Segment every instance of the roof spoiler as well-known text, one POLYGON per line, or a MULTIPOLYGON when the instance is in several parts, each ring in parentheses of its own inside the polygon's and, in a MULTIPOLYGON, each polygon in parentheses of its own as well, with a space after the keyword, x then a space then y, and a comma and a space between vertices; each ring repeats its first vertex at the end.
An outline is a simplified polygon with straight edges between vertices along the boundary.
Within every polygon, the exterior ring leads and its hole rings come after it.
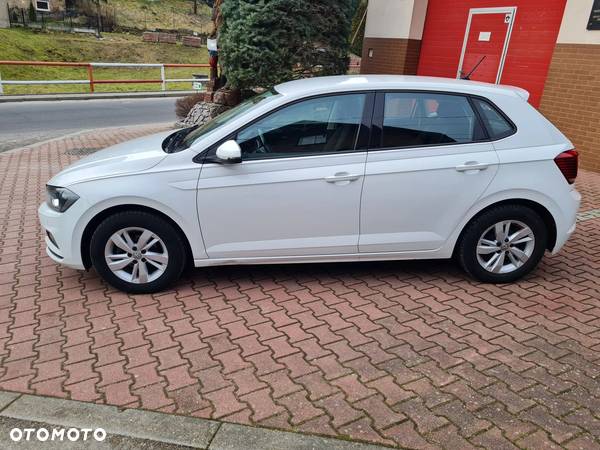
POLYGON ((508 85, 503 85, 501 86, 513 92, 525 101, 527 101, 530 95, 530 93, 526 90, 522 88, 514 86, 508 85))

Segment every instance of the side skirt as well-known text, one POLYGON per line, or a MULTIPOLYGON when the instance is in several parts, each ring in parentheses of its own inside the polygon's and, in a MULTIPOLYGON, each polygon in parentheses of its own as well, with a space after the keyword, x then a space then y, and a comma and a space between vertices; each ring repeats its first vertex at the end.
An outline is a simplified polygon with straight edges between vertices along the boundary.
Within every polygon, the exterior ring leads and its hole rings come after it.
POLYGON ((374 261, 395 260, 432 259, 447 259, 451 257, 451 253, 447 254, 440 249, 435 250, 403 252, 363 253, 328 255, 314 255, 292 256, 263 257, 255 258, 246 257, 242 258, 216 258, 198 259, 194 260, 195 267, 219 266, 224 265, 245 265, 268 264, 286 264, 309 263, 374 261))

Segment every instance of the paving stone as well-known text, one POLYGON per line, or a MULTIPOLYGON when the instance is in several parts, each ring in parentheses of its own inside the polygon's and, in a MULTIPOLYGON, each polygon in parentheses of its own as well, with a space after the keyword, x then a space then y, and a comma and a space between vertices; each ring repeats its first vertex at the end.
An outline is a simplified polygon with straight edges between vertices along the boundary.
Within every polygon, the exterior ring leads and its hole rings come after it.
MULTIPOLYGON (((161 130, 154 125, 93 131, 0 154, 0 203, 5 213, 0 219, 0 389, 148 409, 284 429, 298 428, 307 433, 341 436, 347 434, 382 444, 422 447, 435 446, 445 429, 449 442, 489 446, 533 446, 556 440, 572 447, 587 446, 598 430, 596 413, 600 408, 600 239, 600 218, 590 212, 600 209, 600 174, 581 170, 576 184, 583 196, 578 229, 558 255, 545 255, 538 269, 524 280, 501 286, 476 283, 448 262, 404 262, 213 268, 190 271, 170 292, 130 297, 107 286, 94 272, 82 273, 56 265, 45 255, 42 232, 37 219, 37 206, 43 201, 45 181, 81 156, 73 149, 95 149, 161 130)), ((14 396, 0 396, 0 408, 14 396)))

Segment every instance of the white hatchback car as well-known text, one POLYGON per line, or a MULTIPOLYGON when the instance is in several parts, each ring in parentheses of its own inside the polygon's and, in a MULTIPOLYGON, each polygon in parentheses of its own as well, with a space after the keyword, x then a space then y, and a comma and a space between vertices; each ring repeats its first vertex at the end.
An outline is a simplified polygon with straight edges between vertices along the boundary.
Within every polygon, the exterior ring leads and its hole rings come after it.
POLYGON ((47 185, 48 199, 38 211, 46 235, 47 253, 53 260, 75 269, 94 268, 114 287, 137 294, 159 291, 176 280, 188 262, 198 267, 215 265, 449 258, 454 256, 468 273, 484 282, 510 282, 533 270, 546 250, 557 253, 574 230, 580 195, 573 187, 579 158, 570 141, 527 102, 528 93, 520 88, 449 79, 402 76, 340 76, 287 82, 248 100, 201 127, 166 132, 117 145, 80 160, 51 179, 47 185))

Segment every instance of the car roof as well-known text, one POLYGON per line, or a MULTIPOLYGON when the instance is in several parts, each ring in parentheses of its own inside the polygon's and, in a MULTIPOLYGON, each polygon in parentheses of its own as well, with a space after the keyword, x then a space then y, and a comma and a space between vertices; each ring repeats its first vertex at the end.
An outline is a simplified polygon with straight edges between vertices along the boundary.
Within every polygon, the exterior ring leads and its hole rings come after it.
POLYGON ((529 94, 526 90, 513 86, 493 84, 466 80, 447 78, 404 75, 347 75, 345 76, 334 76, 307 78, 283 83, 275 86, 276 91, 287 96, 298 97, 326 93, 369 90, 422 90, 465 93, 486 96, 492 94, 515 96, 527 100, 529 94))

